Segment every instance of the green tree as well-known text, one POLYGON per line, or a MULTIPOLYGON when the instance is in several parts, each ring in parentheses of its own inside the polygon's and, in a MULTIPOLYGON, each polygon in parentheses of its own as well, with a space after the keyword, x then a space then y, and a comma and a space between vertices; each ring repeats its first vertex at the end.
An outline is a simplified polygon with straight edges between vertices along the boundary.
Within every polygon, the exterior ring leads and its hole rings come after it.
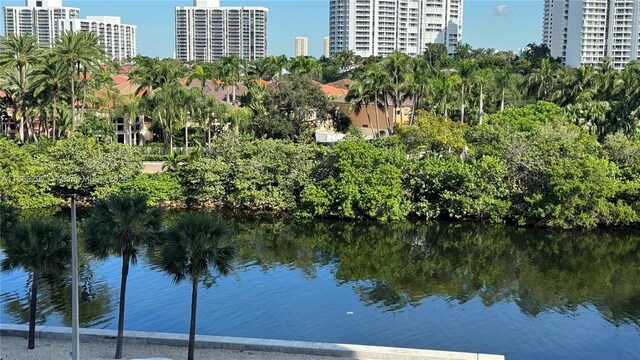
POLYGON ((228 276, 233 270, 233 265, 236 251, 234 247, 228 243, 231 231, 228 225, 213 215, 204 213, 193 213, 182 216, 168 231, 167 240, 162 248, 161 257, 162 268, 173 280, 176 284, 187 280, 192 286, 191 315, 188 348, 188 360, 194 360, 197 307, 197 300, 199 283, 205 279, 210 279, 216 276, 228 276))
POLYGON ((123 195, 113 195, 105 200, 98 200, 84 225, 85 243, 86 249, 100 259, 104 259, 110 256, 122 256, 122 265, 116 351, 115 358, 119 360, 122 356, 125 306, 125 297, 130 264, 135 265, 143 248, 156 245, 159 239, 162 228, 162 212, 157 208, 147 206, 147 196, 139 194, 127 194, 123 195))
POLYGON ((309 77, 299 77, 292 75, 276 81, 265 95, 263 103, 265 113, 254 114, 253 121, 253 130, 257 137, 263 137, 281 139, 293 139, 303 141, 311 138, 311 132, 318 123, 330 120, 330 115, 334 106, 317 85, 309 77))
POLYGON ((35 349, 35 334, 38 285, 42 276, 48 271, 55 272, 62 271, 71 259, 70 234, 66 226, 57 220, 35 218, 16 225, 6 240, 5 250, 5 256, 0 265, 3 271, 10 271, 17 268, 21 268, 25 271, 31 273, 32 279, 29 324, 28 349, 35 349))
POLYGON ((62 98, 62 91, 65 87, 68 81, 69 74, 64 64, 55 61, 51 55, 45 58, 45 63, 34 71, 33 76, 33 82, 35 88, 33 90, 33 97, 44 97, 50 102, 51 108, 52 133, 51 137, 55 140, 59 137, 57 130, 57 119, 59 115, 59 103, 62 98))
POLYGON ((460 113, 460 120, 463 124, 465 121, 465 107, 467 99, 466 98, 466 93, 469 89, 472 79, 472 75, 477 67, 476 61, 473 59, 464 59, 459 62, 456 70, 460 78, 460 88, 461 94, 460 102, 461 100, 460 113))
POLYGON ((85 71, 85 80, 86 78, 86 71, 90 71, 98 66, 105 58, 104 48, 99 43, 99 39, 96 34, 88 32, 65 32, 59 38, 53 50, 53 60, 64 64, 68 67, 71 89, 71 96, 70 105, 72 113, 71 117, 72 123, 72 130, 75 131, 77 122, 76 113, 77 100, 76 91, 76 82, 80 77, 81 71, 85 71))
POLYGON ((10 34, 6 37, 1 39, 0 44, 0 67, 12 68, 17 71, 17 83, 18 91, 14 94, 17 95, 16 102, 18 105, 19 112, 13 116, 19 119, 19 134, 21 142, 25 142, 26 138, 25 127, 27 112, 27 90, 30 70, 40 61, 41 51, 38 47, 34 37, 27 35, 20 35, 10 34))
POLYGON ((322 74, 322 67, 320 63, 314 58, 309 56, 303 57, 298 57, 291 60, 289 64, 289 70, 294 74, 300 77, 306 76, 316 80, 320 78, 322 74))

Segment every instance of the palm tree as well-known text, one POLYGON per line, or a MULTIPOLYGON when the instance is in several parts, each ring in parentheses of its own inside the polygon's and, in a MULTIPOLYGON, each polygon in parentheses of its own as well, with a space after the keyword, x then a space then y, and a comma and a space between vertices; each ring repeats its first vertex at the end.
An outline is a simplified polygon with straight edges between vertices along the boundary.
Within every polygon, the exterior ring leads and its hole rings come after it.
POLYGON ((71 89, 72 130, 75 131, 76 125, 76 78, 80 78, 80 72, 84 69, 85 72, 98 66, 100 62, 104 60, 105 56, 104 49, 99 43, 99 39, 96 34, 88 32, 65 32, 59 38, 53 50, 53 60, 63 63, 68 67, 71 89))
POLYGON ((69 262, 71 256, 70 233, 65 225, 58 220, 50 219, 34 218, 26 222, 17 224, 6 240, 5 250, 5 257, 1 263, 2 271, 9 271, 19 268, 31 273, 32 281, 29 322, 28 349, 34 349, 35 343, 36 309, 38 290, 38 284, 42 275, 48 272, 60 273, 69 262))
POLYGON ((225 223, 211 214, 203 213, 190 213, 177 220, 176 224, 167 231, 167 239, 161 253, 161 261, 163 270, 169 275, 176 284, 186 280, 190 282, 192 287, 191 315, 189 337, 188 360, 193 360, 195 340, 198 286, 201 280, 213 277, 215 272, 220 276, 228 276, 233 270, 233 263, 236 253, 235 248, 226 242, 231 233, 230 227, 225 223))
POLYGON ((206 64, 196 64, 189 75, 186 84, 189 85, 196 79, 200 81, 201 85, 201 90, 205 91, 204 90, 206 85, 206 80, 213 78, 213 70, 210 65, 206 64))
POLYGON ((18 91, 14 94, 17 95, 16 103, 20 105, 17 107, 20 111, 13 116, 20 119, 19 128, 21 142, 25 142, 25 119, 27 111, 27 106, 26 104, 28 75, 30 68, 39 62, 41 52, 34 37, 27 35, 20 35, 10 34, 5 38, 0 41, 0 68, 4 67, 16 69, 18 76, 17 83, 18 91))
POLYGON ((275 75, 276 70, 274 65, 267 57, 262 59, 257 59, 249 63, 248 70, 248 76, 256 79, 271 80, 275 75))
POLYGON ((507 70, 499 69, 498 70, 494 77, 497 90, 500 92, 500 111, 503 111, 505 107, 505 99, 507 90, 513 86, 514 81, 514 77, 512 73, 507 70))
POLYGON ((405 76, 412 65, 411 60, 408 56, 398 51, 395 51, 383 59, 382 66, 385 71, 387 71, 391 79, 390 86, 389 84, 393 104, 396 109, 400 108, 404 99, 403 94, 403 89, 405 86, 405 76))
POLYGON ((44 65, 36 69, 33 76, 33 84, 35 85, 35 89, 33 89, 33 96, 37 98, 42 94, 46 98, 51 100, 52 139, 56 141, 57 135, 56 117, 58 116, 58 103, 60 99, 61 91, 65 86, 69 75, 65 65, 55 61, 53 61, 52 57, 48 57, 44 65))
POLYGON ((387 130, 390 134, 390 121, 388 111, 386 104, 387 91, 391 80, 387 72, 378 66, 373 66, 368 69, 364 75, 367 89, 369 90, 372 95, 376 109, 376 131, 380 132, 378 109, 384 108, 386 116, 387 130), (381 101, 383 97, 386 101, 381 101))
POLYGON ((241 81, 242 73, 242 61, 238 55, 234 54, 230 56, 222 58, 219 61, 221 80, 226 85, 231 87, 232 93, 231 101, 228 98, 228 102, 235 103, 236 99, 236 88, 237 84, 241 81))
MULTIPOLYGON (((375 101, 372 98, 372 92, 367 87, 368 84, 364 81, 360 79, 355 79, 349 87, 349 91, 345 99, 350 103, 350 111, 352 111, 358 116, 364 107, 368 120, 369 128, 372 128, 370 112, 369 111, 369 106, 372 101, 375 101)), ((376 138, 378 135, 377 130, 374 134, 376 138)))
POLYGON ((123 195, 113 195, 105 200, 97 200, 90 217, 85 221, 85 243, 86 249, 100 259, 104 259, 110 256, 122 256, 122 265, 117 340, 115 358, 119 360, 122 356, 124 321, 125 299, 128 272, 130 264, 135 265, 142 248, 146 246, 152 246, 157 244, 162 226, 162 212, 157 208, 148 206, 146 196, 141 194, 127 194, 123 195))
POLYGON ((299 57, 292 59, 289 65, 289 70, 294 74, 301 77, 303 76, 307 76, 313 79, 319 79, 322 75, 322 66, 315 58, 308 56, 304 57, 299 57))
POLYGON ((461 77, 454 70, 448 69, 442 69, 436 72, 436 77, 434 80, 434 87, 436 92, 439 96, 441 100, 443 109, 443 115, 448 118, 448 105, 449 101, 454 95, 454 90, 462 81, 461 77))
POLYGON ((285 70, 289 65, 289 59, 284 55, 276 56, 271 55, 267 59, 271 66, 274 73, 273 79, 279 79, 285 70))
MULTIPOLYGON (((465 120, 465 114, 466 96, 465 92, 468 88, 471 80, 471 76, 476 68, 476 61, 473 59, 465 58, 458 63, 457 69, 456 69, 461 80, 460 84, 461 92, 461 97, 460 118, 462 124, 465 120)), ((459 47, 461 50, 466 48, 463 46, 459 46, 456 50, 457 52, 459 47)))
POLYGON ((484 96, 485 90, 487 86, 494 82, 493 79, 494 79, 493 74, 490 69, 483 69, 474 73, 474 77, 473 79, 474 83, 478 85, 480 93, 479 94, 479 103, 478 122, 481 126, 483 124, 484 114, 484 96))
POLYGON ((403 86, 406 93, 411 95, 413 99, 412 104, 412 112, 410 121, 410 125, 413 125, 417 109, 419 109, 419 104, 427 87, 434 77, 433 70, 434 70, 427 60, 424 57, 420 56, 415 58, 411 61, 409 73, 406 75, 405 82, 403 86))
POLYGON ((549 100, 558 80, 558 75, 556 69, 555 63, 551 63, 548 59, 543 59, 540 64, 540 67, 528 75, 526 83, 529 88, 529 93, 535 96, 540 100, 549 100))

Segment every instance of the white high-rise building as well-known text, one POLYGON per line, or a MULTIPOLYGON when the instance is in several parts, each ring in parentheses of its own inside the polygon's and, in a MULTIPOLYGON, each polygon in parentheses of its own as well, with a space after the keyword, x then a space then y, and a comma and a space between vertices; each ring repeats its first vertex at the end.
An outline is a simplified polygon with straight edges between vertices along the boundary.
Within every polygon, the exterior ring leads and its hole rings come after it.
POLYGON ((73 19, 59 20, 58 28, 60 32, 67 31, 79 32, 77 31, 92 32, 98 35, 100 43, 105 47, 105 52, 111 59, 124 60, 132 58, 137 55, 137 26, 134 25, 122 24, 120 17, 112 16, 89 16, 84 19, 73 19))
POLYGON ((296 57, 303 56, 308 56, 308 38, 304 37, 296 37, 295 40, 295 55, 296 57))
POLYGON ((267 21, 268 9, 263 7, 220 7, 219 0, 194 0, 194 6, 177 7, 175 20, 176 32, 176 58, 185 61, 206 61, 211 62, 220 58, 236 54, 244 60, 252 60, 267 57, 267 21))
POLYGON ((324 37, 323 40, 323 55, 325 58, 329 58, 331 54, 330 49, 330 38, 328 37, 324 37))
POLYGON ((560 57, 565 65, 576 67, 587 64, 600 64, 606 56, 611 58, 613 66, 619 70, 631 61, 640 58, 640 0, 545 0, 544 11, 543 36, 543 43, 550 47, 552 57, 560 57))
POLYGON ((452 53, 460 42, 462 38, 463 0, 330 0, 330 54, 345 50, 352 50, 356 55, 365 56, 377 55, 384 56, 397 50, 410 55, 417 55, 422 53, 427 43, 440 43, 446 45, 448 52, 452 53))
POLYGON ((4 14, 5 34, 12 34, 21 35, 25 34, 35 36, 38 45, 45 47, 51 47, 55 42, 59 33, 57 26, 57 20, 64 19, 77 19, 81 16, 79 8, 63 7, 61 0, 26 0, 25 6, 8 6, 3 8, 4 14))

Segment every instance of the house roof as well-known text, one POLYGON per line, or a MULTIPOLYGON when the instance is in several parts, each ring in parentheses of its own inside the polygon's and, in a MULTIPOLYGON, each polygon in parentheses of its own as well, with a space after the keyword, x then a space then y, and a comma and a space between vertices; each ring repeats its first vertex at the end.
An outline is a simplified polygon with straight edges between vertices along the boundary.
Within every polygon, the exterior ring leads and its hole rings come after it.
MULTIPOLYGON (((203 92, 221 101, 226 101, 227 95, 231 93, 231 88, 226 88, 222 85, 220 81, 216 81, 206 80, 205 85, 203 92)), ((198 79, 193 79, 189 85, 187 85, 187 78, 183 79, 183 84, 189 88, 197 88, 202 89, 202 82, 198 79)), ((238 98, 245 94, 248 90, 246 86, 240 83, 236 85, 236 98, 238 98)))
POLYGON ((347 90, 348 92, 349 88, 349 87, 353 81, 350 79, 342 79, 337 81, 326 84, 340 89, 347 90))
POLYGON ((129 80, 129 78, 127 75, 121 74, 117 74, 115 75, 111 75, 111 79, 113 80, 115 85, 119 85, 129 80))
POLYGON ((343 97, 347 95, 348 94, 348 90, 343 89, 339 88, 326 84, 320 86, 321 90, 328 96, 335 97, 343 97))

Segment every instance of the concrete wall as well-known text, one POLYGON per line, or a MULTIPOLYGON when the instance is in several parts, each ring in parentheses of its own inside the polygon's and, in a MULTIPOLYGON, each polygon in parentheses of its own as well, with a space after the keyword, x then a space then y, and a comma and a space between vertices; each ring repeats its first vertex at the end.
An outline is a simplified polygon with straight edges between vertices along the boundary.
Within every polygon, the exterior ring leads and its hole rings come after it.
MULTIPOLYGON (((497 355, 441 351, 383 347, 358 345, 260 339, 196 335, 196 348, 207 348, 246 351, 259 351, 314 355, 336 357, 352 357, 368 359, 402 360, 406 359, 425 360, 505 360, 504 356, 497 355)), ((186 347, 188 343, 188 334, 156 333, 129 331, 125 331, 124 335, 126 343, 173 346, 178 347, 186 347)), ((36 331, 36 337, 41 339, 64 340, 71 340, 71 328, 42 326, 37 326, 36 331)), ((115 342, 116 331, 112 330, 88 329, 80 329, 80 335, 81 341, 115 342)), ((26 337, 28 333, 28 325, 16 325, 0 324, 0 336, 26 337)))

